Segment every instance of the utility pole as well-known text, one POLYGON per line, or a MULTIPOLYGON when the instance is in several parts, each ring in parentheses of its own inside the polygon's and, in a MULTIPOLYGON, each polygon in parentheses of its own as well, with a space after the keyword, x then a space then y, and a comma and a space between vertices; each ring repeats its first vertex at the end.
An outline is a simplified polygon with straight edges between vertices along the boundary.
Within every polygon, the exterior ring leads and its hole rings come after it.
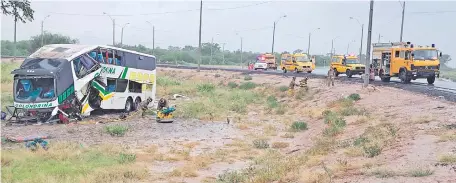
POLYGON ((199 32, 199 58, 198 63, 197 72, 200 72, 200 65, 202 60, 201 39, 201 34, 202 18, 202 0, 200 2, 200 17, 199 32))
POLYGON ((380 42, 381 36, 379 32, 378 41, 379 44, 380 42))
POLYGON ((48 15, 42 20, 41 25, 41 47, 44 46, 44 23, 45 19, 49 17, 51 15, 48 15))
POLYGON ((311 38, 311 34, 309 31, 308 44, 307 55, 310 56, 310 46, 311 38))
POLYGON ((331 53, 330 51, 331 55, 330 53, 331 58, 330 58, 331 60, 333 56, 333 52, 334 46, 333 48, 334 39, 332 39, 331 46, 331 53))
POLYGON ((222 43, 222 56, 223 64, 225 64, 225 54, 224 49, 225 43, 222 43))
POLYGON ((368 32, 367 48, 366 53, 366 61, 365 70, 364 85, 362 86, 367 87, 369 83, 370 63, 371 41, 372 29, 373 13, 374 1, 372 0, 370 2, 370 5, 369 19, 368 32))
POLYGON ((123 46, 123 34, 125 26, 129 24, 130 23, 127 23, 123 25, 121 31, 121 39, 120 46, 123 46))
POLYGON ((405 0, 404 1, 402 7, 402 18, 401 29, 400 38, 400 42, 402 42, 403 34, 404 22, 405 8, 405 0))
POLYGON ((212 36, 211 43, 211 47, 210 51, 211 51, 210 63, 212 64, 213 58, 213 38, 212 36))
POLYGON ((273 29, 272 44, 272 49, 271 54, 274 54, 274 46, 275 36, 276 22, 274 21, 273 29))
POLYGON ((241 42, 240 53, 240 57, 241 65, 243 65, 243 52, 242 48, 243 44, 243 39, 241 36, 241 42))
POLYGON ((16 39, 17 25, 17 18, 15 18, 14 23, 14 42, 13 55, 13 59, 16 60, 16 39))
POLYGON ((359 55, 359 59, 361 62, 362 58, 362 54, 363 42, 363 36, 364 24, 362 24, 361 27, 362 27, 361 38, 360 48, 359 55))
POLYGON ((348 55, 350 43, 350 41, 347 46, 346 54, 348 55))
POLYGON ((153 25, 153 42, 152 53, 154 56, 155 46, 155 28, 153 25))

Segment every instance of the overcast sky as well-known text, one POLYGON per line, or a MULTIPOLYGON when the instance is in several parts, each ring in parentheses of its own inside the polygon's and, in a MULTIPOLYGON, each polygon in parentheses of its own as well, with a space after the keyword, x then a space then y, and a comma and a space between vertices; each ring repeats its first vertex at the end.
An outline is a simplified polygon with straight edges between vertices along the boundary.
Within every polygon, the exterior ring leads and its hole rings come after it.
MULTIPOLYGON (((271 52, 273 22, 281 16, 287 15, 277 23, 275 45, 275 52, 290 51, 297 49, 307 50, 309 32, 312 32, 311 43, 311 53, 318 54, 330 52, 332 38, 338 37, 335 41, 335 48, 337 53, 345 53, 348 47, 350 53, 359 53, 361 27, 356 20, 352 20, 348 17, 354 17, 365 24, 363 54, 366 48, 369 8, 369 1, 365 0, 351 1, 229 1, 204 0, 203 5, 203 19, 202 42, 210 42, 213 36, 215 42, 221 42, 226 43, 225 49, 234 50, 240 48, 240 36, 243 36, 243 49, 248 51, 265 52, 271 52)), ((50 15, 44 22, 44 30, 67 35, 79 39, 81 44, 112 44, 112 20, 102 12, 110 13, 116 22, 116 42, 120 42, 122 24, 131 23, 124 28, 123 44, 141 44, 152 47, 152 26, 148 21, 155 25, 156 46, 162 47, 191 45, 198 46, 199 6, 199 1, 91 1, 61 1, 32 1, 32 7, 35 11, 35 21, 24 24, 18 22, 17 39, 24 40, 40 33, 43 18, 50 15)), ((403 40, 422 45, 430 45, 434 42, 441 51, 456 57, 456 1, 406 1, 406 8, 404 32, 403 40)), ((372 41, 377 43, 380 33, 382 42, 399 41, 402 9, 399 1, 383 1, 377 0, 374 5, 372 41)), ((1 26, 1 31, 2 40, 13 40, 13 19, 2 15, 1 26)))

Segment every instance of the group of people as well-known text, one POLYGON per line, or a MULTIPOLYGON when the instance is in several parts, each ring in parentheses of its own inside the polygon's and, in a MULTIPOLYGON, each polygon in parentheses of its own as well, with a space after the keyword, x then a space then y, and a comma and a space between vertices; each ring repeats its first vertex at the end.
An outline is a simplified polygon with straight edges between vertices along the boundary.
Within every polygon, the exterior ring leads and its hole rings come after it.
MULTIPOLYGON (((294 75, 291 82, 290 81, 288 92, 290 96, 294 95, 294 90, 295 86, 299 86, 299 88, 303 91, 307 92, 308 90, 308 84, 307 86, 308 77, 306 77, 300 80, 298 85, 297 83, 296 85, 296 78, 294 75)), ((334 70, 330 68, 327 75, 327 83, 326 83, 328 87, 330 86, 334 86, 335 72, 334 70)))

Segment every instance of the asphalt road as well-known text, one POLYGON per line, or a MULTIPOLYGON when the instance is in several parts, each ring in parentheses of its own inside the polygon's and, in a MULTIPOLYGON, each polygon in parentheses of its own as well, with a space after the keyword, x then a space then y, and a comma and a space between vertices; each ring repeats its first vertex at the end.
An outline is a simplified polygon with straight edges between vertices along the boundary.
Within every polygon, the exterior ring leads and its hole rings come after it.
MULTIPOLYGON (((456 102, 456 83, 446 80, 439 79, 435 81, 435 83, 431 85, 427 84, 426 79, 418 79, 413 81, 409 84, 403 84, 396 78, 392 78, 390 82, 383 82, 377 77, 375 81, 371 81, 370 84, 381 86, 386 86, 398 88, 418 93, 426 94, 426 95, 449 101, 456 102)), ((202 66, 200 70, 220 70, 242 72, 247 74, 251 73, 260 74, 285 75, 286 76, 307 76, 310 78, 325 78, 327 74, 327 68, 316 68, 312 74, 304 73, 299 73, 297 74, 292 72, 284 73, 280 70, 256 71, 252 71, 244 69, 234 68, 222 68, 202 66)), ((337 80, 349 83, 362 83, 363 81, 359 76, 355 76, 352 78, 347 78, 344 74, 337 76, 337 80)), ((158 64, 158 67, 180 68, 183 69, 197 69, 197 66, 178 66, 174 65, 158 64)))

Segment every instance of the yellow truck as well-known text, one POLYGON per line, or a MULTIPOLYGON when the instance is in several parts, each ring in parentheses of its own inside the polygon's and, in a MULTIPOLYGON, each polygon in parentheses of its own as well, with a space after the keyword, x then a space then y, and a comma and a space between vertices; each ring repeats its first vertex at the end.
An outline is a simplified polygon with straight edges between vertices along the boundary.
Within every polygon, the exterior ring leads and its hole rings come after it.
POLYGON ((333 55, 331 59, 331 63, 330 67, 334 70, 335 75, 337 76, 340 74, 346 74, 346 76, 350 78, 354 75, 362 75, 365 71, 365 65, 360 63, 360 60, 354 55, 333 55))
POLYGON ((311 73, 315 68, 315 64, 312 59, 309 59, 308 55, 304 53, 298 53, 294 54, 282 54, 281 58, 280 69, 281 67, 284 73, 288 71, 293 71, 297 73, 304 72, 311 73))
POLYGON ((436 77, 439 77, 440 71, 440 64, 439 59, 442 55, 435 46, 435 44, 431 44, 431 46, 418 46, 414 45, 409 42, 398 42, 394 43, 373 43, 373 66, 377 72, 382 81, 389 82, 391 77, 398 77, 402 83, 408 83, 419 78, 426 78, 429 84, 433 84, 436 77))

